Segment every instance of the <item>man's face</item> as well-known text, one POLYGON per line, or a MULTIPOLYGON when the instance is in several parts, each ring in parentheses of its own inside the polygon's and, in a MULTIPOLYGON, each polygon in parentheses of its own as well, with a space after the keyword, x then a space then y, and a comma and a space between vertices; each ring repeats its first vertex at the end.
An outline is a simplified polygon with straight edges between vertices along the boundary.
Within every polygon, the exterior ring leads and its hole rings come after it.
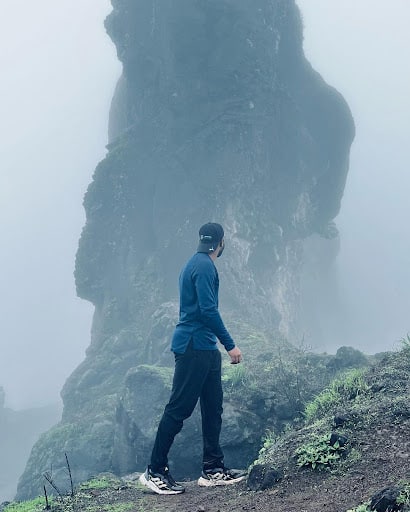
POLYGON ((221 256, 224 250, 225 246, 224 238, 223 238, 220 243, 220 248, 217 255, 218 259, 221 256))

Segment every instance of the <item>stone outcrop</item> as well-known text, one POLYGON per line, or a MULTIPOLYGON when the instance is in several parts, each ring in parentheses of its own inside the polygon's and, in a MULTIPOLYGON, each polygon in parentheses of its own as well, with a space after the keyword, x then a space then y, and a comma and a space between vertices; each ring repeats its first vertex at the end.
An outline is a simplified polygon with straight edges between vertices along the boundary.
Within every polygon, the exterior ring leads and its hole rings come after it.
MULTIPOLYGON (((110 113, 108 153, 95 172, 84 201, 87 219, 79 244, 75 274, 78 295, 95 305, 90 347, 82 364, 73 373, 63 388, 64 411, 62 423, 38 442, 19 485, 19 497, 36 494, 41 472, 52 460, 56 468, 64 466, 63 455, 68 449, 81 477, 104 470, 122 472, 140 469, 146 464, 155 424, 168 392, 161 367, 173 366, 168 342, 177 318, 177 276, 184 261, 195 250, 198 226, 207 221, 217 221, 225 226, 227 250, 218 265, 221 276, 221 302, 226 318, 246 320, 248 334, 254 327, 271 333, 267 346, 281 335, 291 335, 298 318, 300 268, 303 262, 303 241, 314 234, 330 239, 338 236, 333 220, 338 213, 347 174, 349 150, 354 134, 353 120, 344 99, 315 72, 303 54, 301 18, 294 0, 112 0, 113 10, 106 20, 106 29, 115 44, 124 69, 116 89, 110 113), (141 395, 145 400, 136 411, 141 395)), ((269 407, 257 422, 246 420, 246 411, 225 414, 227 424, 233 422, 232 439, 224 439, 225 451, 232 454, 245 437, 248 443, 242 464, 256 451, 269 407), (234 432, 242 430, 241 440, 234 432)), ((198 432, 194 417, 186 439, 198 432)), ((241 329, 232 328, 242 347, 241 329)), ((249 351, 260 349, 250 344, 249 351)))

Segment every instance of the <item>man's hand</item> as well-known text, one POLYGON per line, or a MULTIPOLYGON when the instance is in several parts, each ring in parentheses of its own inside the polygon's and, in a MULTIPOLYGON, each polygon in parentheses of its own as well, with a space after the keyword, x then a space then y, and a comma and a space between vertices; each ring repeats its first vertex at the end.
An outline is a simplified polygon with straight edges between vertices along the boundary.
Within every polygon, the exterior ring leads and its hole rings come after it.
POLYGON ((228 353, 231 359, 231 364, 236 364, 240 363, 242 359, 242 355, 241 350, 237 347, 236 347, 229 351, 228 352, 228 353))

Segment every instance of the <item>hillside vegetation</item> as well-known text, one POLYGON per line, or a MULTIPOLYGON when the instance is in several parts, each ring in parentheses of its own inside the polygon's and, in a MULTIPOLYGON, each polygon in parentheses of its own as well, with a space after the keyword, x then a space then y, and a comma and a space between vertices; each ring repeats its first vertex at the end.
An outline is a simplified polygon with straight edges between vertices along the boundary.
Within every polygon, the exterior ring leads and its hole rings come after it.
MULTIPOLYGON (((224 512, 248 510, 287 512, 311 512, 324 509, 331 512, 410 511, 410 340, 406 338, 400 351, 385 355, 368 369, 351 369, 337 377, 330 385, 305 406, 304 419, 295 422, 278 436, 268 431, 256 461, 251 465, 248 482, 226 488, 204 489, 198 487, 194 481, 187 483, 187 491, 183 496, 159 497, 140 487, 135 474, 122 479, 106 474, 82 484, 75 490, 74 496, 56 497, 50 504, 50 509, 56 512, 76 511, 89 512, 224 512)), ((36 512, 44 509, 46 500, 42 499, 3 507, 4 512, 36 512)))

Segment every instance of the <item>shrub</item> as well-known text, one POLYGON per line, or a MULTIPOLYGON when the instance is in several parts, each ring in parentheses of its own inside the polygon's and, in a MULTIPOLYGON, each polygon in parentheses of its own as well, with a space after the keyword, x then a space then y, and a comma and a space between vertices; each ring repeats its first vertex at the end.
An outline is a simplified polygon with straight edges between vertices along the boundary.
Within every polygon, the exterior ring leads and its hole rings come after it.
POLYGON ((345 450, 344 446, 341 446, 337 440, 332 446, 330 443, 330 435, 316 436, 308 443, 303 445, 297 449, 295 453, 297 457, 297 463, 300 468, 304 466, 321 469, 328 467, 334 462, 340 459, 345 450))

